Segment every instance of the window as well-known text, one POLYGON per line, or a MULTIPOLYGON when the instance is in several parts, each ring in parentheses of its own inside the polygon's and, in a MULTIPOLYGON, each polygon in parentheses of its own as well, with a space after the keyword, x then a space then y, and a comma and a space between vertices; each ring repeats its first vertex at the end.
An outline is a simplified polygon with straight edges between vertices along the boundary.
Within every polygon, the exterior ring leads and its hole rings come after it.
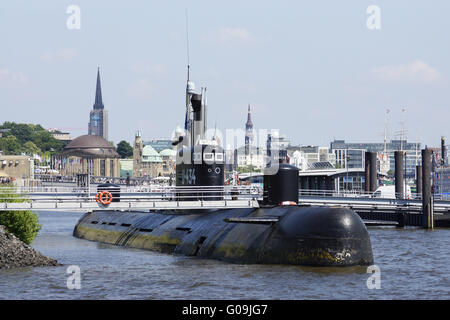
POLYGON ((205 153, 203 157, 205 161, 210 161, 210 162, 214 161, 214 154, 212 153, 205 153))
POLYGON ((114 160, 110 160, 110 177, 114 177, 114 160))
POLYGON ((100 176, 105 176, 105 160, 100 160, 100 176))

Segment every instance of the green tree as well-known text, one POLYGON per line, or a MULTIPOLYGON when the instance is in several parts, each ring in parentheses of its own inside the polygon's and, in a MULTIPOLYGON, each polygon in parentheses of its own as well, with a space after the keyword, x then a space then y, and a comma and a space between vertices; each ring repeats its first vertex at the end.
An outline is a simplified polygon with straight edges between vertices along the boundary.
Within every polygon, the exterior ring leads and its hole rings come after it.
POLYGON ((41 153, 41 150, 31 141, 27 141, 24 145, 24 152, 30 155, 39 154, 41 153))
MULTIPOLYGON (((7 231, 13 234, 22 241, 27 244, 31 244, 37 235, 41 228, 37 214, 28 210, 24 211, 4 211, 0 212, 0 224, 4 225, 7 231)), ((11 189, 12 185, 8 185, 0 188, 0 202, 25 202, 27 200, 17 194, 11 189)))
POLYGON ((129 143, 123 140, 117 144, 117 148, 116 149, 121 158, 128 158, 133 156, 133 149, 129 143))
POLYGON ((35 144, 37 146, 43 151, 52 151, 59 152, 62 148, 62 142, 54 138, 48 131, 44 130, 45 131, 39 131, 34 134, 33 135, 32 140, 35 144))
MULTIPOLYGON (((25 124, 10 122, 4 122, 3 125, 0 125, 0 129, 9 129, 8 132, 3 133, 4 138, 14 139, 10 137, 15 137, 20 146, 24 146, 29 141, 33 142, 36 147, 43 151, 60 152, 64 146, 64 143, 56 139, 46 130, 40 124, 25 124)), ((0 147, 3 150, 8 150, 4 153, 9 154, 18 153, 24 149, 17 146, 13 140, 7 140, 0 143, 0 147)))
POLYGON ((21 147, 20 143, 17 138, 13 135, 9 135, 9 136, 2 138, 0 138, 0 150, 2 150, 4 154, 8 155, 12 154, 16 154, 20 153, 21 147))

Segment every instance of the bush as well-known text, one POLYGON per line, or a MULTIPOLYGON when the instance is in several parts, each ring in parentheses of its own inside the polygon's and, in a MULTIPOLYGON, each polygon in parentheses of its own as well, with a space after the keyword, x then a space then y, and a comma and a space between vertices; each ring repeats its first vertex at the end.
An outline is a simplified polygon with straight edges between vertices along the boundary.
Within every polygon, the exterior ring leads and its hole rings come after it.
MULTIPOLYGON (((41 228, 41 226, 38 221, 38 215, 28 210, 24 211, 0 211, 0 224, 5 226, 6 230, 14 235, 26 244, 31 244, 37 235, 41 228)), ((26 199, 21 197, 13 191, 12 186, 0 187, 0 202, 22 202, 27 201, 26 199)))

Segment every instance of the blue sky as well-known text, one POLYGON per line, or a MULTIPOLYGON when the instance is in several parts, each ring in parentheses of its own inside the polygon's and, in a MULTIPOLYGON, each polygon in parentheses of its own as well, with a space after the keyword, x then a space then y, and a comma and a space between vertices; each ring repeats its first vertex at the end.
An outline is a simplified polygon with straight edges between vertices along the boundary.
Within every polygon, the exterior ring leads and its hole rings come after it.
POLYGON ((177 125, 183 126, 187 56, 186 51, 186 8, 189 16, 189 26, 191 77, 198 88, 208 86, 209 126, 217 122, 218 129, 244 128, 248 102, 252 106, 255 129, 278 129, 296 144, 328 146, 333 138, 356 142, 382 142, 385 111, 390 108, 388 116, 389 138, 397 138, 403 121, 408 140, 438 147, 442 134, 450 140, 450 82, 449 1, 320 1, 80 1, 9 1, 0 2, 0 121, 39 123, 48 128, 59 128, 70 131, 72 138, 87 133, 87 125, 94 100, 97 65, 100 67, 104 105, 109 111, 109 138, 116 143, 123 139, 132 142, 135 131, 140 130, 144 139, 168 138, 177 125), (68 30, 66 23, 70 15, 65 12, 69 5, 78 5, 81 11, 80 30, 68 30), (365 11, 371 4, 380 7, 381 30, 368 30, 366 23, 370 15, 365 11))

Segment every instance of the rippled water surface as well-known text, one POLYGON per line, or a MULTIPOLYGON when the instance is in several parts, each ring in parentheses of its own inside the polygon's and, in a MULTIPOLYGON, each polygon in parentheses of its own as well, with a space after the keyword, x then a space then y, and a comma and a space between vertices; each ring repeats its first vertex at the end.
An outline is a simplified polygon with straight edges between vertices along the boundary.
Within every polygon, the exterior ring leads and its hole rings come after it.
POLYGON ((57 259, 64 266, 54 267, 24 268, 12 270, 0 270, 0 299, 450 299, 450 294, 450 230, 427 231, 414 228, 402 229, 388 228, 369 228, 376 266, 381 269, 381 289, 368 289, 367 280, 370 276, 363 267, 334 269, 271 265, 242 265, 182 256, 167 255, 149 251, 117 247, 74 238, 71 232, 82 213, 40 212, 41 231, 32 246, 47 256, 57 259), (71 265, 78 265, 81 270, 81 290, 71 290, 67 288, 67 268, 71 265))

